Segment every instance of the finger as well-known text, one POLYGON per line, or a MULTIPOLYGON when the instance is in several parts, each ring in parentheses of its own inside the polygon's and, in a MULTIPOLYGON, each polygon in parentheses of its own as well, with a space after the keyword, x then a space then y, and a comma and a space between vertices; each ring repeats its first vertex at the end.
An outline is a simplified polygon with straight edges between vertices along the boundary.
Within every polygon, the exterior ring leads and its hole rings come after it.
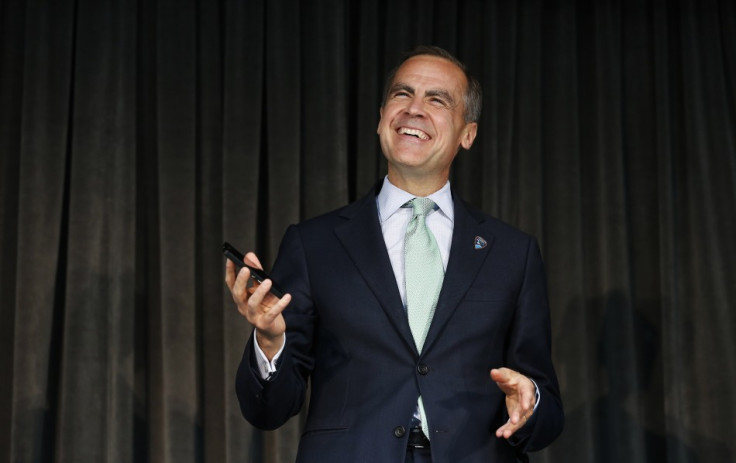
POLYGON ((244 262, 249 265, 258 268, 262 270, 263 268, 261 263, 257 256, 252 252, 247 252, 244 258, 244 262))
POLYGON ((514 434, 520 429, 521 425, 517 424, 514 424, 510 421, 508 421, 496 431, 496 436, 500 438, 502 437, 506 439, 510 438, 514 434))
POLYGON ((497 383, 507 383, 510 379, 510 372, 513 371, 507 368, 503 367, 496 369, 492 369, 490 375, 491 375, 491 379, 497 383))
POLYGON ((515 423, 510 419, 502 426, 498 428, 496 432, 496 436, 500 438, 502 437, 508 439, 513 435, 527 423, 529 416, 524 414, 519 421, 515 423))
POLYGON ((496 382, 497 386, 508 396, 519 395, 517 377, 522 376, 514 371, 507 368, 491 369, 491 379, 496 382))
POLYGON ((502 437, 507 439, 513 435, 515 431, 513 428, 513 425, 509 422, 507 422, 496 431, 496 436, 500 438, 502 438, 502 437))
POLYGON ((246 318, 257 328, 261 336, 272 339, 279 337, 284 332, 284 321, 282 317, 282 313, 292 300, 291 294, 286 294, 280 299, 268 292, 272 284, 270 280, 265 280, 252 295, 248 302, 246 318))
POLYGON ((533 410, 536 400, 536 388, 534 382, 529 378, 519 373, 518 376, 513 387, 517 392, 519 405, 524 413, 533 410))
POLYGON ((226 259, 225 274, 225 280, 226 284, 232 293, 233 286, 235 281, 235 267, 234 263, 229 260, 231 259, 226 259))
POLYGON ((235 275, 235 280, 232 286, 231 291, 233 298, 238 305, 239 306, 248 299, 248 294, 247 289, 248 283, 250 276, 250 272, 248 268, 243 266, 235 275))
POLYGON ((239 270, 237 266, 230 259, 226 259, 225 276, 225 280, 226 284, 231 291, 232 292, 236 280, 239 274, 239 270))
POLYGON ((509 420, 510 424, 514 426, 518 426, 522 423, 525 418, 525 412, 520 406, 516 406, 512 409, 508 410, 509 414, 509 420))
POLYGON ((260 285, 260 284, 257 280, 253 279, 252 282, 251 287, 250 285, 247 289, 249 295, 251 295, 257 290, 260 285))
POLYGON ((524 375, 515 370, 505 367, 494 369, 491 370, 491 378, 496 382, 500 384, 506 384, 516 386, 524 379, 529 379, 524 375))
POLYGON ((522 377, 518 386, 518 409, 522 416, 530 417, 533 412, 536 400, 536 389, 534 383, 527 377, 522 377))
POLYGON ((264 314, 265 320, 271 324, 277 317, 281 315, 285 308, 287 307, 291 300, 291 295, 287 293, 282 298, 278 299, 275 304, 268 308, 268 309, 264 314))
POLYGON ((270 292, 273 282, 268 279, 259 284, 248 300, 247 309, 248 313, 246 316, 252 324, 256 325, 260 329, 264 329, 274 321, 291 301, 291 295, 287 294, 280 299, 270 292))
POLYGON ((278 299, 275 295, 270 292, 273 285, 272 280, 267 279, 260 283, 254 281, 253 286, 248 290, 251 295, 250 300, 250 305, 255 308, 258 307, 262 312, 276 304, 278 299))
POLYGON ((524 398, 529 398, 528 394, 524 394, 529 391, 534 391, 534 384, 528 377, 514 370, 507 368, 491 369, 491 377, 504 392, 508 394, 513 393, 519 394, 520 401, 524 398))
POLYGON ((261 284, 254 282, 252 286, 246 289, 249 295, 248 300, 248 308, 251 313, 255 314, 259 314, 265 311, 264 307, 266 307, 266 298, 268 294, 268 285, 261 284))

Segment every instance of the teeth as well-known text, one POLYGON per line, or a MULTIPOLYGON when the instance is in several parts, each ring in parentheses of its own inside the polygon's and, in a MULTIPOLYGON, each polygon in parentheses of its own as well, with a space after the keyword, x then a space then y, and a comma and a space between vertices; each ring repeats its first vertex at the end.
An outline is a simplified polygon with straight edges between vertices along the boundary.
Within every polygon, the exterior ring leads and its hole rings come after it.
POLYGON ((399 134, 403 134, 415 136, 423 140, 429 140, 429 136, 427 134, 420 130, 411 128, 401 127, 398 131, 399 134))

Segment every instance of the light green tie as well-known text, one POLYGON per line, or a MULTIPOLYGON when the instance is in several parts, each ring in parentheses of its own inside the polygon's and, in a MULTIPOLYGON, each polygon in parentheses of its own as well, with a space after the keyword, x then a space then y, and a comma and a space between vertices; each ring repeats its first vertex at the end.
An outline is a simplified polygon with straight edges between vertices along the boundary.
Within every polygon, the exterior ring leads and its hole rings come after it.
MULTIPOLYGON (((421 353, 434 312, 444 277, 444 272, 441 255, 435 239, 433 235, 426 225, 426 215, 435 208, 435 203, 427 198, 415 198, 409 202, 413 208, 414 214, 408 225, 405 237, 405 283, 407 302, 407 311, 410 328, 418 351, 421 353)), ((418 403, 422 419, 422 427, 426 437, 430 437, 427 422, 427 417, 421 396, 418 403)))

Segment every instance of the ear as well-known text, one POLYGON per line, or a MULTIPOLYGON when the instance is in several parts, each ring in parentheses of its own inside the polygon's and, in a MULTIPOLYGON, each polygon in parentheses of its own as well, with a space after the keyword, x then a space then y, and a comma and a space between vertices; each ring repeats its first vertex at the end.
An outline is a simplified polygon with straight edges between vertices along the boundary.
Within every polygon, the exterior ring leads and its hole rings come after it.
POLYGON ((462 135, 460 145, 466 150, 470 149, 476 137, 477 133, 477 122, 472 122, 467 124, 466 125, 462 135))

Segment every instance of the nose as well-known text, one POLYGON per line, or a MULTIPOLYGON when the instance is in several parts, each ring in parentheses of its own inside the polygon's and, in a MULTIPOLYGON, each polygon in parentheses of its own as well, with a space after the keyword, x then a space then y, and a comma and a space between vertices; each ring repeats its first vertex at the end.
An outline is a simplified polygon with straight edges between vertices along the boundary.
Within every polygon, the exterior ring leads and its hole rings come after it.
POLYGON ((412 98, 408 103, 406 107, 406 113, 414 117, 421 117, 425 114, 424 106, 424 102, 422 98, 417 95, 412 98))

